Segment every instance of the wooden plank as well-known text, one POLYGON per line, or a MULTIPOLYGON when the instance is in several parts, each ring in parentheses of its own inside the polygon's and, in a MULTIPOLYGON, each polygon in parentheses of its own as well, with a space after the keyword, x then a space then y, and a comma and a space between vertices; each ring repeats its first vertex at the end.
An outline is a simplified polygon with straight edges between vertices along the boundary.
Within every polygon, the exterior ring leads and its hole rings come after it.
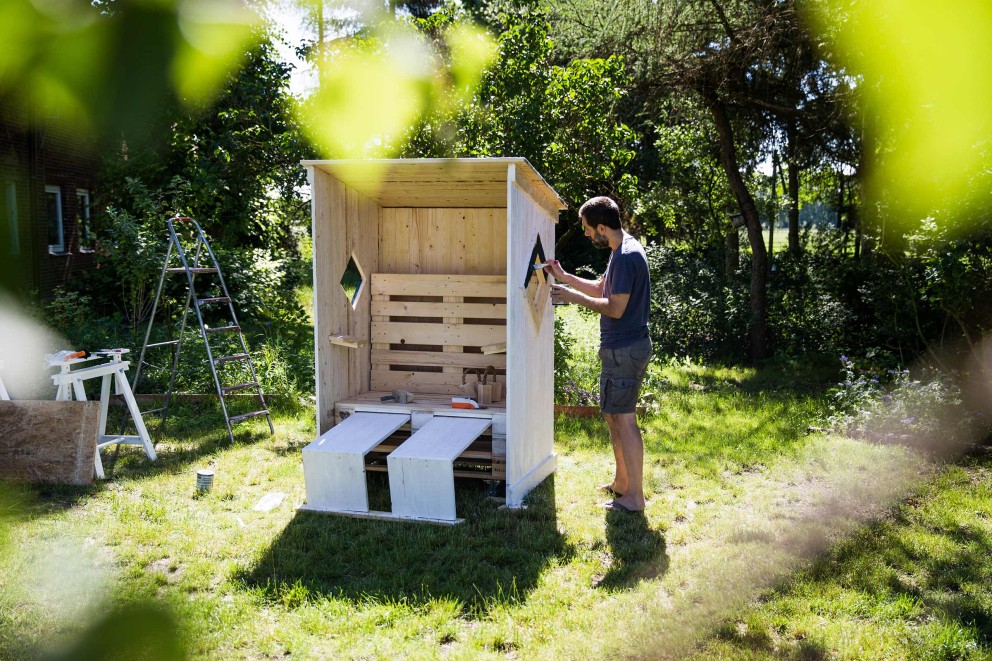
POLYGON ((484 368, 491 365, 497 369, 506 369, 506 356, 498 354, 490 355, 471 353, 450 353, 419 351, 385 350, 373 350, 372 355, 373 370, 376 365, 449 366, 454 366, 470 368, 484 368))
POLYGON ((372 295, 396 296, 400 295, 484 297, 502 298, 506 296, 506 275, 451 275, 406 273, 396 274, 374 273, 372 277, 372 295))
MULTIPOLYGON (((520 506, 526 493, 536 484, 535 479, 544 478, 543 470, 554 470, 553 426, 553 319, 550 305, 545 305, 536 324, 522 279, 516 279, 508 289, 507 350, 507 397, 506 461, 507 505, 513 507, 520 506)), ((535 239, 539 235, 548 260, 554 258, 554 223, 548 212, 516 184, 511 176, 508 183, 509 245, 507 271, 512 274, 523 273, 530 261, 535 239)))
POLYGON ((328 510, 368 511, 368 502, 364 458, 366 454, 410 420, 410 414, 400 413, 355 413, 323 434, 303 449, 302 456, 308 505, 328 510))
POLYGON ((560 198, 526 159, 514 157, 475 159, 391 159, 374 160, 304 161, 304 164, 329 173, 374 200, 382 207, 407 206, 439 207, 454 206, 472 207, 481 205, 480 200, 488 200, 487 206, 505 207, 506 203, 506 184, 508 168, 513 165, 519 178, 529 190, 529 194, 542 201, 541 205, 550 211, 566 208, 560 198))
POLYGON ((485 355, 499 354, 501 353, 505 354, 507 350, 507 342, 499 342, 481 347, 482 353, 485 355))
POLYGON ((331 335, 328 339, 330 343, 336 345, 354 349, 358 349, 368 345, 368 342, 364 340, 358 340, 352 336, 338 335, 331 335))
POLYGON ((453 466, 452 462, 474 442, 491 423, 489 419, 443 417, 439 416, 432 419, 387 457, 392 514, 400 516, 434 518, 444 520, 456 520, 453 466))
POLYGON ((348 387, 349 358, 347 349, 331 345, 322 339, 333 334, 346 334, 350 305, 339 284, 340 278, 347 264, 345 214, 345 190, 343 185, 325 172, 315 170, 310 172, 312 191, 312 224, 314 255, 314 313, 317 413, 318 433, 322 433, 334 425, 333 408, 336 400, 349 396, 348 387))
POLYGON ((410 414, 398 413, 368 413, 360 412, 352 415, 302 449, 304 453, 321 452, 365 455, 405 424, 410 422, 410 414))
POLYGON ((503 341, 506 337, 506 327, 502 325, 418 323, 398 322, 372 322, 372 341, 377 343, 431 345, 455 344, 466 346, 478 347, 503 341))
POLYGON ((462 382, 462 378, 460 374, 437 372, 392 371, 374 369, 371 376, 372 386, 374 390, 390 391, 394 389, 402 389, 417 393, 440 393, 454 395, 465 395, 459 388, 462 382))
POLYGON ((399 317, 407 316, 442 318, 446 317, 484 319, 506 319, 506 305, 493 303, 433 302, 395 301, 376 300, 372 301, 372 315, 399 317))

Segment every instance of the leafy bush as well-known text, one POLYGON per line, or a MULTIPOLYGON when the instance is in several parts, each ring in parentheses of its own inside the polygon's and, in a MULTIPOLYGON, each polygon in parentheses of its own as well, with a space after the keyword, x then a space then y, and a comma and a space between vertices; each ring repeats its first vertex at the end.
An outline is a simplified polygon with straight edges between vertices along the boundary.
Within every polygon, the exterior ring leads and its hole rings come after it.
POLYGON ((743 359, 745 346, 742 338, 747 337, 747 322, 749 313, 746 284, 747 276, 739 272, 729 283, 723 273, 722 255, 715 249, 700 254, 688 248, 651 245, 646 248, 651 279, 652 299, 650 326, 656 354, 672 356, 691 356, 707 360, 720 359, 743 359))
POLYGON ((829 392, 832 398, 829 426, 835 431, 872 440, 903 442, 918 447, 936 450, 943 449, 974 435, 982 422, 980 414, 965 409, 955 374, 928 370, 915 379, 909 369, 858 368, 853 360, 842 354, 840 358, 844 380, 829 392))
POLYGON ((555 402, 564 405, 593 405, 599 403, 599 368, 598 349, 599 339, 598 316, 578 306, 555 306, 555 402))

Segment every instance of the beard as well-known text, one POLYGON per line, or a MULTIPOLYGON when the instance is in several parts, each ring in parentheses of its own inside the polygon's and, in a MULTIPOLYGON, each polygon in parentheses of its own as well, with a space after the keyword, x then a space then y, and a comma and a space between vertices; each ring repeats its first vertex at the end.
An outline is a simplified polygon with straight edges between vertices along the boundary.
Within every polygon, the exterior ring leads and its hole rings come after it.
POLYGON ((591 239, 591 241, 596 248, 604 249, 609 247, 609 238, 606 236, 595 234, 591 239))

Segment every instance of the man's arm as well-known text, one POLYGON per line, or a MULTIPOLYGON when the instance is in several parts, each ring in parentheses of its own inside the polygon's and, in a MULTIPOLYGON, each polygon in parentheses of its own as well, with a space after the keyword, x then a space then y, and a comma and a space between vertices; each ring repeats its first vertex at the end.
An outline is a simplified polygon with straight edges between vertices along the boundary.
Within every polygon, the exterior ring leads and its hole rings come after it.
POLYGON ((630 294, 612 294, 607 297, 591 296, 577 289, 571 289, 556 285, 552 285, 551 295, 553 300, 577 304, 613 319, 619 319, 624 314, 630 298, 630 294))
POLYGON ((595 280, 584 279, 564 271, 556 259, 548 264, 545 270, 555 277, 556 280, 573 288, 589 297, 596 298, 601 298, 603 294, 604 281, 602 277, 595 280))

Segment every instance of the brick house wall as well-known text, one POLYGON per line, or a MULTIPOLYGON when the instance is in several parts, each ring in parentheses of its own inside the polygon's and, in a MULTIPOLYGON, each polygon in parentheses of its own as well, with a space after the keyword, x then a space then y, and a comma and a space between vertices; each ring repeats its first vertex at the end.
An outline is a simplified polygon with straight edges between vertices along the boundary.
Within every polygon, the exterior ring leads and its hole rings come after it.
POLYGON ((88 199, 90 216, 95 210, 95 191, 100 163, 94 143, 69 121, 39 121, 37 117, 30 117, 24 108, 0 101, 0 287, 23 298, 35 292, 45 299, 50 298, 57 287, 70 282, 78 272, 95 267, 95 255, 82 234, 81 217, 85 212, 83 203, 88 199), (49 209, 57 199, 61 207, 61 244, 51 239, 49 209))

